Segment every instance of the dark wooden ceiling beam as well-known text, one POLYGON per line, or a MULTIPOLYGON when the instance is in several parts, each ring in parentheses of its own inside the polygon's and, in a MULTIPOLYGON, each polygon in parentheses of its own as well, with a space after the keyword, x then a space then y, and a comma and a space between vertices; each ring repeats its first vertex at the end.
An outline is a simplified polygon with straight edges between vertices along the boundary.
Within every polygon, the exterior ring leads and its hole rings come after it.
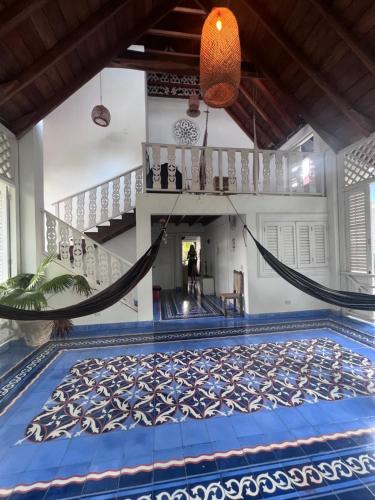
POLYGON ((238 102, 236 102, 228 108, 225 108, 225 110, 231 118, 244 133, 249 137, 252 142, 254 142, 254 140, 252 132, 246 125, 238 116, 236 113, 236 109, 238 109, 238 102))
POLYGON ((201 223, 203 226, 207 226, 209 224, 213 222, 221 216, 205 216, 201 222, 201 223))
POLYGON ((337 17, 337 15, 327 2, 322 0, 309 0, 314 5, 321 15, 335 31, 344 42, 361 61, 374 76, 375 74, 375 59, 372 53, 359 42, 353 34, 337 17))
POLYGON ((156 29, 153 28, 146 31, 148 35, 163 37, 168 38, 172 38, 190 40, 200 40, 201 36, 200 34, 196 34, 192 33, 177 31, 162 29, 156 29))
POLYGON ((191 226, 197 223, 197 221, 199 218, 199 216, 190 216, 188 220, 189 226, 191 226))
MULTIPOLYGON (((291 111, 297 116, 301 116, 305 122, 310 124, 311 126, 333 150, 338 151, 343 148, 344 144, 335 136, 325 129, 323 125, 317 121, 315 117, 300 103, 295 96, 290 93, 281 80, 265 63, 265 59, 260 55, 255 57, 255 64, 263 73, 267 77, 271 84, 281 96, 284 102, 291 111)), ((254 54, 258 52, 255 49, 254 54)))
POLYGON ((186 216, 187 215, 182 215, 175 223, 176 226, 180 225, 184 220, 186 216))
MULTIPOLYGON (((255 143, 254 133, 253 128, 253 115, 254 111, 252 107, 250 111, 246 108, 243 105, 238 99, 235 104, 235 105, 244 117, 246 117, 247 122, 246 126, 244 123, 244 130, 254 143, 255 143)), ((266 130, 256 121, 256 128, 258 143, 258 147, 265 149, 271 148, 275 145, 275 141, 271 138, 266 130)))
POLYGON ((48 51, 39 59, 22 73, 15 78, 10 87, 2 94, 0 94, 0 105, 2 105, 26 87, 32 83, 42 74, 77 47, 81 43, 101 27, 105 23, 125 7, 129 0, 115 0, 107 3, 93 14, 82 24, 68 36, 60 41, 48 51))
POLYGON ((261 117, 268 125, 275 135, 276 138, 280 141, 285 140, 285 136, 272 117, 264 110, 262 108, 245 88, 241 83, 240 92, 249 104, 261 117))
POLYGON ((186 7, 178 6, 173 9, 174 13, 175 12, 192 15, 204 16, 206 15, 206 11, 203 9, 192 8, 186 7))
POLYGON ((26 19, 37 9, 43 6, 48 0, 17 0, 10 5, 10 6, 3 9, 0 13, 0 37, 2 37, 7 33, 14 28, 19 24, 26 19))
POLYGON ((373 129, 374 131, 374 126, 368 118, 354 109, 348 100, 338 93, 336 89, 329 83, 308 59, 303 51, 287 36, 274 19, 265 9, 259 0, 241 0, 247 7, 257 18, 268 32, 284 49, 314 82, 336 106, 364 136, 368 136, 373 129))
POLYGON ((283 107, 273 94, 270 91, 266 84, 266 82, 264 79, 254 78, 253 82, 261 93, 263 97, 264 97, 280 116, 282 120, 290 129, 295 130, 298 126, 297 121, 290 114, 285 107, 283 107))
POLYGON ((143 17, 135 26, 111 47, 99 58, 93 61, 91 65, 74 82, 52 97, 44 102, 38 109, 12 122, 11 127, 12 131, 18 136, 24 133, 37 123, 85 84, 98 73, 119 53, 126 47, 136 42, 150 27, 155 25, 169 13, 175 6, 179 4, 180 0, 161 0, 148 16, 143 17))
POLYGON ((149 48, 145 48, 145 54, 153 54, 159 56, 159 55, 164 56, 175 56, 179 58, 193 58, 199 61, 200 55, 196 53, 181 52, 172 50, 162 50, 149 48))
MULTIPOLYGON (((124 54, 112 60, 108 66, 115 68, 123 68, 155 72, 176 73, 199 74, 199 56, 185 54, 181 55, 171 52, 167 52, 159 51, 158 54, 152 53, 142 52, 127 50, 124 54)), ((251 63, 243 62, 241 77, 247 79, 255 76, 259 76, 259 73, 251 63)))

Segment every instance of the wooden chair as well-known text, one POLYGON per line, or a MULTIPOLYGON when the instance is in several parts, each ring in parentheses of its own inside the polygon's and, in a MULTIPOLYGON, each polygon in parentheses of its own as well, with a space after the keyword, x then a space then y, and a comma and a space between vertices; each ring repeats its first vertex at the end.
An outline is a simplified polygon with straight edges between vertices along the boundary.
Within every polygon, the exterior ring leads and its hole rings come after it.
POLYGON ((233 273, 233 293, 220 293, 220 301, 224 303, 224 315, 227 316, 227 300, 233 300, 234 310, 237 311, 237 299, 240 303, 240 312, 241 316, 244 316, 244 276, 243 272, 234 270, 233 273))

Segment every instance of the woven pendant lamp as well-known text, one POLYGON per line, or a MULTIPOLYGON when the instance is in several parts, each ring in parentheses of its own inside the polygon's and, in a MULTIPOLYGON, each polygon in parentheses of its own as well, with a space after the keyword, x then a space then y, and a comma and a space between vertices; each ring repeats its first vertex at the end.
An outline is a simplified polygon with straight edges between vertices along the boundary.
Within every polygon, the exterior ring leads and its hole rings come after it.
POLYGON ((91 117, 94 123, 99 126, 103 127, 107 127, 110 123, 111 119, 111 115, 109 110, 103 105, 102 104, 102 85, 101 72, 99 76, 100 80, 100 104, 95 106, 92 110, 91 115, 91 117))
POLYGON ((208 106, 216 108, 224 108, 230 106, 237 98, 241 75, 241 51, 238 27, 236 19, 232 12, 228 8, 220 7, 215 7, 211 12, 206 19, 203 27, 201 39, 200 62, 200 83, 203 99, 208 106))

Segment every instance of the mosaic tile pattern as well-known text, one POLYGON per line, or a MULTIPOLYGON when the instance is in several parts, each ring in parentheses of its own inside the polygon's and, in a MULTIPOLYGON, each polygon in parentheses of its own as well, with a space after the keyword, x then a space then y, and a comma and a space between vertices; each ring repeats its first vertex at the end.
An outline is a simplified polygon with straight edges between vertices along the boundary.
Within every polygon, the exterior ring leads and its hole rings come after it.
POLYGON ((40 370, 54 358, 62 349, 78 349, 86 347, 125 346, 151 342, 155 343, 180 340, 194 339, 217 338, 244 335, 254 335, 268 333, 292 332, 302 330, 311 330, 328 329, 371 347, 375 347, 375 334, 356 322, 354 327, 352 321, 348 321, 344 318, 340 319, 335 316, 327 318, 299 320, 299 319, 269 322, 262 324, 252 324, 244 326, 206 328, 200 324, 199 329, 162 332, 152 332, 100 337, 91 337, 66 341, 51 341, 27 356, 4 375, 0 379, 0 411, 13 401, 15 396, 38 374, 40 370))
POLYGON ((93 358, 80 361, 71 367, 70 373, 56 388, 40 414, 33 419, 26 431, 27 439, 38 442, 79 434, 84 431, 93 434, 132 429, 138 426, 155 426, 173 422, 183 422, 187 419, 204 419, 231 414, 235 412, 250 413, 266 408, 292 407, 321 400, 329 401, 375 393, 375 367, 368 358, 344 348, 338 343, 326 338, 316 338, 284 342, 265 343, 227 347, 177 351, 168 353, 158 352, 145 355, 131 355, 103 358, 93 358))

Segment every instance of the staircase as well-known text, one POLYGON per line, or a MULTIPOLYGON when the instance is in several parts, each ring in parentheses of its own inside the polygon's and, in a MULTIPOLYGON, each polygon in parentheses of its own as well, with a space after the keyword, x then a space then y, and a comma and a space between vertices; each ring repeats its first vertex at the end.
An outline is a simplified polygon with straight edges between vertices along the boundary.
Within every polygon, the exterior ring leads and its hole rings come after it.
POLYGON ((90 238, 98 243, 102 244, 116 237, 132 228, 136 226, 136 222, 135 209, 134 211, 125 213, 118 218, 113 218, 109 220, 109 224, 105 224, 96 226, 94 230, 85 231, 84 234, 90 238))
MULTIPOLYGON (((58 255, 60 264, 70 272, 85 275, 93 288, 98 291, 107 287, 129 270, 133 263, 101 246, 106 242, 134 227, 136 223, 135 209, 136 195, 143 192, 143 165, 125 173, 54 203, 55 215, 46 211, 42 212, 44 233, 44 249, 45 253, 58 255)), ((137 312, 137 290, 133 289, 121 302, 137 312)))

